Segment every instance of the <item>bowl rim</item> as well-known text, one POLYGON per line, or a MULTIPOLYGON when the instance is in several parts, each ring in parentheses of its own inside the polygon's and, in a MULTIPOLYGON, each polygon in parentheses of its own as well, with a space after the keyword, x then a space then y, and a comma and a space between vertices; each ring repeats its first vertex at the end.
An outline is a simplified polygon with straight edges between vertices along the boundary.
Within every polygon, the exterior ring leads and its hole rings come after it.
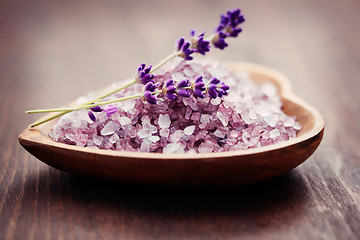
MULTIPOLYGON (((143 159, 155 159, 166 160, 164 159, 178 160, 199 159, 210 160, 214 159, 257 154, 265 152, 274 151, 291 146, 309 139, 319 134, 324 128, 325 124, 323 116, 319 112, 319 111, 294 94, 291 87, 290 80, 282 73, 274 69, 253 63, 243 62, 229 62, 225 64, 230 70, 243 70, 252 73, 258 73, 269 76, 276 80, 281 86, 279 94, 281 98, 289 100, 294 103, 299 105, 308 110, 314 116, 314 126, 308 131, 301 135, 289 140, 266 146, 243 150, 236 150, 223 152, 201 153, 157 153, 139 152, 112 150, 98 149, 77 146, 56 142, 42 132, 43 126, 40 126, 32 128, 28 127, 19 135, 18 139, 21 145, 25 146, 32 145, 41 145, 54 148, 85 153, 114 157, 121 157, 143 159)), ((46 125, 52 124, 59 119, 43 124, 46 125)), ((38 120, 44 119, 52 114, 48 114, 38 120)))

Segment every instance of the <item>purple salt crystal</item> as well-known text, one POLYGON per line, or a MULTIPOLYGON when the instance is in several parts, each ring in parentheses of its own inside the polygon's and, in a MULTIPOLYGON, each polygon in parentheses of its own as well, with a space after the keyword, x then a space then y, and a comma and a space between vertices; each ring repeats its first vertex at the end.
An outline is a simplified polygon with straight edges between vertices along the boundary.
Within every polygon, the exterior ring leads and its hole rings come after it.
POLYGON ((142 130, 139 130, 137 134, 139 137, 140 138, 147 138, 151 136, 152 134, 150 130, 140 129, 142 130))
POLYGON ((202 115, 201 116, 200 121, 201 123, 205 123, 205 124, 210 122, 212 116, 208 114, 204 114, 202 115))
POLYGON ((109 138, 109 142, 114 143, 120 139, 118 135, 115 133, 109 138))
POLYGON ((131 122, 130 118, 129 118, 125 116, 121 117, 119 119, 120 124, 123 125, 127 125, 131 124, 131 122))
POLYGON ((187 135, 192 135, 195 129, 195 125, 191 125, 193 126, 189 126, 184 129, 184 134, 187 135))
POLYGON ((164 146, 163 153, 183 153, 184 151, 184 150, 181 144, 176 142, 174 143, 172 143, 168 144, 165 148, 164 146))
POLYGON ((222 102, 221 101, 218 97, 217 99, 213 99, 209 102, 213 105, 218 105, 222 102))
POLYGON ((270 115, 269 116, 265 116, 264 119, 265 122, 271 127, 275 127, 277 123, 276 118, 274 116, 270 115))
POLYGON ((222 124, 222 125, 226 127, 228 125, 229 119, 228 117, 224 116, 224 114, 222 112, 218 111, 217 114, 218 118, 222 124))
POLYGON ((101 145, 103 141, 103 137, 95 135, 93 135, 92 139, 94 144, 98 146, 100 146, 101 145))
POLYGON ((161 129, 159 133, 161 137, 168 137, 170 133, 170 130, 167 128, 163 129, 161 129))
POLYGON ((215 131, 214 134, 216 137, 221 138, 225 138, 226 134, 226 132, 220 131, 219 129, 215 131))
POLYGON ((100 132, 101 135, 105 136, 113 134, 121 127, 119 126, 115 123, 111 121, 109 121, 103 128, 100 132))
POLYGON ((273 129, 273 130, 269 132, 270 136, 270 138, 273 138, 274 139, 280 136, 280 131, 277 129, 273 129))
POLYGON ((172 134, 170 136, 170 141, 173 142, 177 142, 182 138, 184 134, 183 130, 177 130, 172 134))
POLYGON ((198 148, 198 152, 201 153, 208 153, 213 151, 215 143, 211 141, 206 141, 202 143, 201 143, 198 148))
POLYGON ((158 124, 160 128, 169 128, 170 124, 171 124, 171 120, 169 115, 167 114, 164 115, 160 114, 159 117, 158 124))
POLYGON ((160 137, 158 136, 152 136, 147 139, 154 143, 159 141, 160 139, 160 137))
POLYGON ((150 148, 150 144, 152 143, 150 140, 146 139, 144 140, 143 140, 140 147, 140 151, 145 152, 149 152, 150 148))
POLYGON ((185 113, 185 119, 189 120, 192 113, 192 112, 191 108, 187 107, 185 113))
POLYGON ((198 112, 193 112, 192 117, 191 115, 191 120, 195 121, 199 121, 201 116, 202 115, 198 112))

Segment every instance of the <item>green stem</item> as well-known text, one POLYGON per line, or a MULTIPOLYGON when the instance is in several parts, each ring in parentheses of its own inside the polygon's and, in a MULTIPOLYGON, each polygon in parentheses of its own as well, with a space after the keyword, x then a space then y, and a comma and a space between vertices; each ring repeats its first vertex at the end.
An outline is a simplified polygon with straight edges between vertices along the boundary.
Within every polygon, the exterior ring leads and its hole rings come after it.
POLYGON ((28 114, 39 113, 58 112, 68 112, 91 108, 97 106, 105 105, 113 103, 131 99, 135 98, 140 97, 143 95, 141 94, 136 94, 138 95, 134 95, 126 97, 116 99, 102 102, 93 104, 82 105, 78 107, 70 108, 59 108, 47 109, 33 110, 29 110, 25 112, 28 114))
MULTIPOLYGON (((98 97, 91 101, 89 101, 81 105, 82 106, 91 104, 99 101, 104 98, 109 96, 136 83, 136 79, 118 88, 104 94, 98 97)), ((61 110, 61 112, 49 117, 45 119, 34 123, 29 126, 31 127, 35 127, 49 121, 62 116, 73 111, 74 110, 61 110)), ((29 110, 31 111, 26 111, 26 113, 34 113, 39 112, 37 113, 52 112, 57 112, 55 111, 34 110, 29 110)), ((95 106, 96 105, 92 105, 91 107, 95 106)), ((50 109, 46 109, 44 110, 48 110, 50 109)))
POLYGON ((178 56, 179 52, 180 51, 176 51, 174 52, 162 60, 155 66, 151 69, 150 73, 152 73, 158 69, 166 63, 175 57, 178 56))

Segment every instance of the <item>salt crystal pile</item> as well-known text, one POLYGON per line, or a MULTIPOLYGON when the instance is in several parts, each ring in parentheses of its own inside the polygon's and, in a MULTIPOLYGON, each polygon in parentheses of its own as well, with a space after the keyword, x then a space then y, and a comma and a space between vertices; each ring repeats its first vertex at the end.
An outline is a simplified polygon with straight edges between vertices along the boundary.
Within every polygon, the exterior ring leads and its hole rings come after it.
MULTIPOLYGON (((211 60, 194 61, 188 62, 175 60, 168 63, 156 72, 155 82, 163 82, 171 78, 176 81, 187 79, 193 80, 198 76, 202 75, 206 79, 216 77, 230 86, 229 95, 222 98, 212 99, 208 96, 202 99, 192 96, 188 98, 180 98, 175 102, 160 96, 157 104, 153 105, 143 101, 139 98, 115 103, 120 111, 108 117, 105 112, 96 113, 96 122, 91 121, 87 114, 87 110, 76 111, 63 116, 53 127, 49 135, 55 141, 78 146, 103 149, 165 153, 202 153, 241 150, 269 145, 294 138, 302 126, 292 117, 287 116, 281 109, 282 104, 274 86, 268 83, 257 86, 253 83, 246 72, 241 72, 234 75, 219 63, 211 60)), ((138 94, 142 91, 142 85, 136 84, 107 98, 107 100, 138 94)), ((123 83, 114 83, 114 88, 119 86, 123 83)), ((88 100, 82 96, 81 101, 88 100)))

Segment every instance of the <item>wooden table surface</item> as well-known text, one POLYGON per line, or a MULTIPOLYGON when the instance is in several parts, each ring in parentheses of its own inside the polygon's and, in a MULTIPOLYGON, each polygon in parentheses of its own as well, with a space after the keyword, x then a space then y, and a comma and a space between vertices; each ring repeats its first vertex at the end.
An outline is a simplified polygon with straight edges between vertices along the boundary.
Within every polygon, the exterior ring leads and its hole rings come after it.
POLYGON ((360 70, 360 1, 356 0, 248 1, 159 1, 0 1, 0 235, 0 239, 360 239, 360 70), (190 29, 212 31, 219 20, 219 14, 231 7, 241 7, 247 20, 240 38, 229 40, 229 46, 225 51, 215 50, 208 55, 222 61, 246 61, 261 64, 278 69, 290 78, 297 94, 320 110, 326 122, 324 139, 317 151, 304 163, 292 171, 265 183, 245 187, 225 188, 162 188, 122 185, 76 176, 51 168, 30 155, 17 142, 17 135, 38 116, 28 116, 23 112, 28 109, 61 106, 81 95, 132 75, 141 62, 155 63, 172 51, 176 39, 187 35, 190 29))

